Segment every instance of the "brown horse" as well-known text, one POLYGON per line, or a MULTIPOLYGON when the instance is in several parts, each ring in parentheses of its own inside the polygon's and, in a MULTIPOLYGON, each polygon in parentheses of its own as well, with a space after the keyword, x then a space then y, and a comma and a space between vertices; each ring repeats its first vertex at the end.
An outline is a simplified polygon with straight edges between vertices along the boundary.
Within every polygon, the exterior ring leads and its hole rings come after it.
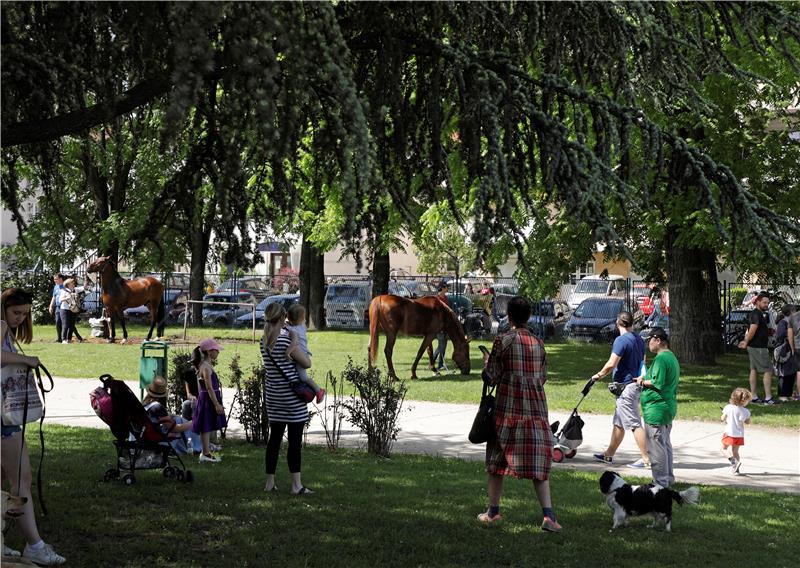
POLYGON ((374 367, 378 346, 378 334, 381 329, 386 333, 387 342, 384 349, 390 376, 396 377, 392 361, 393 348, 398 334, 421 336, 425 337, 412 366, 412 379, 416 379, 416 368, 426 348, 430 358, 430 368, 434 369, 433 356, 430 347, 435 336, 443 331, 447 333, 454 345, 453 359, 464 376, 470 372, 469 346, 462 326, 453 311, 436 297, 430 296, 412 300, 392 295, 381 295, 374 298, 369 306, 370 330, 370 340, 368 356, 369 366, 374 367))
POLYGON ((99 257, 87 267, 87 273, 99 273, 102 290, 102 301, 111 320, 111 332, 110 343, 115 342, 115 319, 119 319, 123 332, 123 343, 127 342, 128 336, 123 312, 127 308, 146 305, 150 313, 151 325, 146 339, 150 340, 154 329, 157 324, 157 336, 162 338, 164 331, 164 306, 163 302, 164 286, 158 279, 151 277, 144 277, 131 280, 123 279, 117 271, 113 262, 107 257, 99 257))

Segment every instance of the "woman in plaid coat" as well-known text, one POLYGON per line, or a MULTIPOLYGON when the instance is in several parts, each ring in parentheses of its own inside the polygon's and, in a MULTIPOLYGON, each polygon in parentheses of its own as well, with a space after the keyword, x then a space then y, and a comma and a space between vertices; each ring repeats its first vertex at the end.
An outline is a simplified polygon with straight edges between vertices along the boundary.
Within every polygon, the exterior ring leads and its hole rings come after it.
POLYGON ((549 473, 551 464, 553 440, 549 424, 547 403, 544 387, 546 380, 546 362, 544 346, 526 327, 532 309, 526 298, 516 297, 509 302, 507 310, 511 331, 496 338, 491 352, 485 359, 483 380, 492 385, 497 385, 495 422, 496 438, 487 443, 486 456, 486 469, 488 476, 489 510, 477 516, 480 521, 491 524, 502 518, 499 512, 504 475, 532 480, 543 511, 542 530, 554 532, 562 530, 552 509, 549 486, 549 473))

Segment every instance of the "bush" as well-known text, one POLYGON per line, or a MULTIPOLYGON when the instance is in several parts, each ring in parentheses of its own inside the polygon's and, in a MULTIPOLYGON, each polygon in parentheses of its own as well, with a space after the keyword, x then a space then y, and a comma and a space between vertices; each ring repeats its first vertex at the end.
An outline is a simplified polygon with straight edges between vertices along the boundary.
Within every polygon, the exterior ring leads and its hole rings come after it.
POLYGON ((21 288, 29 292, 33 295, 33 303, 31 313, 34 324, 49 324, 54 323, 54 319, 49 312, 49 307, 52 296, 53 285, 52 274, 41 271, 8 271, 3 273, 2 278, 2 290, 12 287, 16 287, 21 288))
POLYGON ((266 371, 263 365, 256 365, 251 368, 250 376, 243 379, 243 375, 238 365, 238 354, 231 363, 231 380, 236 391, 235 399, 239 400, 239 410, 236 416, 244 428, 247 441, 255 444, 266 443, 269 432, 269 424, 264 391, 264 386, 266 379, 266 371))
POLYGON ((731 309, 736 309, 741 305, 744 298, 747 293, 747 289, 742 287, 738 287, 734 288, 729 288, 729 299, 731 309))
POLYGON ((349 412, 351 422, 366 434, 368 442, 368 452, 379 456, 388 457, 390 453, 392 442, 396 440, 400 428, 396 426, 407 389, 404 380, 385 376, 376 368, 369 369, 359 365, 354 365, 350 358, 340 378, 342 382, 348 381, 354 385, 360 397, 353 396, 342 404, 349 412))
POLYGON ((175 413, 180 414, 183 401, 186 397, 183 377, 185 373, 195 371, 191 361, 191 351, 177 349, 172 352, 170 370, 168 380, 168 397, 167 401, 169 409, 175 413))
POLYGON ((344 417, 344 402, 343 397, 344 383, 344 379, 339 379, 330 371, 327 372, 325 387, 326 393, 325 404, 321 413, 327 448, 332 451, 336 451, 339 445, 344 417))

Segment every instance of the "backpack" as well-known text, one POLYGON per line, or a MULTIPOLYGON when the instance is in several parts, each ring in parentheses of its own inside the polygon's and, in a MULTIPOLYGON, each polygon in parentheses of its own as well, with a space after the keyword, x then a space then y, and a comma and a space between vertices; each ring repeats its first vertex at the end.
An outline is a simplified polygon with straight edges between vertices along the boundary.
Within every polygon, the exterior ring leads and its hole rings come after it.
POLYGON ((69 294, 66 300, 69 310, 73 313, 79 313, 81 309, 77 294, 73 293, 69 293, 69 294))

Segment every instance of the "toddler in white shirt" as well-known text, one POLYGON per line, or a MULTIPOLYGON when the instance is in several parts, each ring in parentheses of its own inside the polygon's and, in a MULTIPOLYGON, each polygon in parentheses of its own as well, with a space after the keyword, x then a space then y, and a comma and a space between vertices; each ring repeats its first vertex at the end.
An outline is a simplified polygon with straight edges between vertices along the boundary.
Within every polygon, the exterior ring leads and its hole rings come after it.
POLYGON ((726 423, 722 441, 722 451, 731 463, 731 472, 735 475, 739 474, 741 463, 739 452, 739 446, 744 446, 744 424, 750 424, 750 412, 746 407, 752 399, 752 394, 749 390, 742 388, 735 388, 731 395, 729 403, 722 410, 721 421, 726 423))
MULTIPOLYGON (((296 337, 299 346, 310 358, 311 354, 308 348, 308 343, 307 332, 305 324, 306 310, 301 304, 294 304, 287 310, 287 322, 286 329, 296 337)), ((325 389, 320 388, 307 374, 307 370, 299 365, 295 366, 300 379, 311 387, 316 392, 316 402, 319 403, 324 399, 325 393, 325 389)))

